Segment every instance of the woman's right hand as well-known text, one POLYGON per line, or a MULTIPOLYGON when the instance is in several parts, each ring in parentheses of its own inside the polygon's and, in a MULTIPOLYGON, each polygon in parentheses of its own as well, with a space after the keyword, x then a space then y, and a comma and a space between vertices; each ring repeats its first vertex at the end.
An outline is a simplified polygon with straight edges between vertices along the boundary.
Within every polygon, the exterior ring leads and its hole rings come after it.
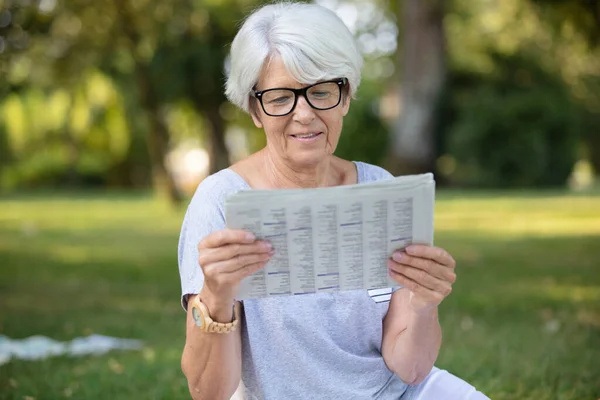
MULTIPOLYGON (((252 233, 242 230, 225 229, 213 232, 198 243, 198 262, 204 274, 204 285, 200 295, 202 300, 207 303, 212 303, 213 308, 230 307, 235 299, 241 280, 265 266, 274 253, 269 242, 256 239, 252 233)), ((207 304, 209 310, 212 308, 207 304)))

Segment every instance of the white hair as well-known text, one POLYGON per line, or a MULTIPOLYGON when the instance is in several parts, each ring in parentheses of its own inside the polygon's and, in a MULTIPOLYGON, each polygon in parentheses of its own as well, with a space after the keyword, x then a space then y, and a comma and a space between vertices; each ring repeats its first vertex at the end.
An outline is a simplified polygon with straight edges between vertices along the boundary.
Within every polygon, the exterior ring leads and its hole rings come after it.
POLYGON ((350 94, 353 98, 360 83, 360 73, 363 63, 363 59, 352 34, 339 17, 332 11, 316 4, 282 2, 263 6, 248 16, 232 43, 230 54, 230 70, 226 84, 226 95, 231 102, 245 111, 249 112, 249 98, 252 88, 257 84, 261 72, 266 63, 276 56, 280 56, 288 72, 297 82, 311 84, 321 81, 342 77, 348 78, 350 94))

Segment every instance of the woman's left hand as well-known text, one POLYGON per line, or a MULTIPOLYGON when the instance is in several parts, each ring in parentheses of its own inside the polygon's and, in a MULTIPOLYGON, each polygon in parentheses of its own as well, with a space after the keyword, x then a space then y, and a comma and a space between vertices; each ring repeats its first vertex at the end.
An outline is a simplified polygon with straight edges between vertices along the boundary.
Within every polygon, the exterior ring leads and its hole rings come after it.
POLYGON ((392 258, 388 262, 389 275, 397 283, 410 290, 410 307, 417 313, 425 312, 438 306, 452 291, 452 285, 456 279, 455 269, 456 263, 452 256, 442 248, 425 245, 411 244, 406 249, 395 251, 392 258))

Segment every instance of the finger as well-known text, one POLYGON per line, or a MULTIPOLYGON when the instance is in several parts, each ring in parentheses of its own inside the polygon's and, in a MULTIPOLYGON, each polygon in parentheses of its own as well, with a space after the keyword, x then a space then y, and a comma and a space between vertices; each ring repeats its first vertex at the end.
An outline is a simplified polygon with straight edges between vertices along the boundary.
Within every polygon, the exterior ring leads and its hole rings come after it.
MULTIPOLYGON (((211 272, 211 285, 216 284, 216 287, 233 287, 239 284, 243 279, 264 267, 268 262, 268 260, 254 263, 248 264, 242 268, 234 272, 226 273, 215 273, 214 276, 211 272)), ((209 275, 205 275, 206 279, 205 282, 208 282, 209 275)))
POLYGON ((226 245, 216 248, 200 248, 198 255, 198 262, 201 266, 216 262, 228 260, 241 255, 257 253, 258 254, 267 253, 272 250, 272 245, 266 241, 256 241, 250 244, 238 244, 240 243, 226 245))
POLYGON ((266 265, 268 261, 261 261, 263 262, 259 262, 252 264, 250 264, 232 274, 233 275, 237 275, 236 278, 237 281, 240 281, 250 275, 256 272, 262 268, 266 265))
POLYGON ((411 244, 405 249, 406 253, 412 256, 429 259, 434 261, 442 265, 451 268, 453 268, 457 265, 454 259, 448 252, 441 248, 427 245, 411 244))
POLYGON ((420 296, 424 299, 433 303, 439 304, 445 297, 441 294, 431 290, 419 284, 405 275, 390 269, 389 272, 391 278, 398 283, 411 291, 415 294, 420 296))
POLYGON ((266 262, 271 259, 273 253, 266 253, 258 254, 255 253, 251 254, 242 254, 230 259, 208 264, 203 269, 203 271, 206 276, 214 276, 218 274, 231 274, 243 269, 250 265, 263 262, 266 262))
POLYGON ((398 251, 393 254, 392 258, 395 262, 411 266, 423 270, 439 279, 452 283, 454 283, 456 279, 456 274, 452 268, 449 268, 429 259, 411 256, 404 252, 398 252, 398 251))
POLYGON ((253 243, 256 239, 255 235, 250 232, 242 230, 237 230, 225 228, 221 230, 214 232, 207 236, 200 242, 199 247, 206 248, 211 248, 220 247, 227 244, 242 243, 253 243))
POLYGON ((264 261, 260 261, 255 263, 248 264, 241 268, 233 272, 220 274, 216 279, 221 285, 232 285, 240 283, 243 279, 256 272, 265 266, 268 262, 268 260, 264 261))
POLYGON ((399 273, 409 278, 418 284, 426 288, 441 294, 445 297, 451 293, 452 289, 451 285, 449 282, 441 280, 429 274, 424 270, 415 268, 407 265, 397 263, 391 260, 388 263, 388 267, 395 272, 399 273))

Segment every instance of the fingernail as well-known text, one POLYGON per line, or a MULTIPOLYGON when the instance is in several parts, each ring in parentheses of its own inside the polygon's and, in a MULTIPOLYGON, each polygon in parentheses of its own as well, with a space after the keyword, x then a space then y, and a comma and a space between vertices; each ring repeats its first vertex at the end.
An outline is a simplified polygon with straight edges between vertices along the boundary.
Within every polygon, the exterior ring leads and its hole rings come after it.
POLYGON ((255 235, 251 233, 247 233, 246 236, 246 240, 251 241, 255 240, 256 238, 256 236, 255 235))
POLYGON ((394 252, 392 258, 396 261, 400 261, 402 258, 402 253, 400 252, 394 252))
POLYGON ((272 256, 273 255, 275 254, 275 250, 271 250, 267 253, 272 256))
POLYGON ((266 250, 271 250, 272 248, 272 244, 269 242, 262 242, 262 247, 266 250))

